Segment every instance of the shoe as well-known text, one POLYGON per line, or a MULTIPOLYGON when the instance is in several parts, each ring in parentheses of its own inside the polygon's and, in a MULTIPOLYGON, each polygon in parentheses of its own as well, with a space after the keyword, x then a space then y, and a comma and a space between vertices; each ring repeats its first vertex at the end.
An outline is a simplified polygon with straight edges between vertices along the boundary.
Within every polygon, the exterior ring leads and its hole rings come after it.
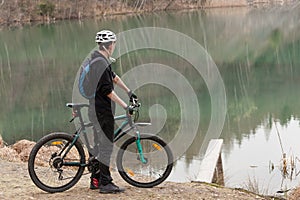
POLYGON ((90 187, 90 189, 95 190, 95 189, 99 189, 99 180, 96 178, 91 178, 90 187))
POLYGON ((125 191, 125 189, 124 188, 120 188, 113 183, 110 183, 106 185, 100 185, 99 187, 100 191, 99 192, 104 194, 113 193, 120 193, 125 191))

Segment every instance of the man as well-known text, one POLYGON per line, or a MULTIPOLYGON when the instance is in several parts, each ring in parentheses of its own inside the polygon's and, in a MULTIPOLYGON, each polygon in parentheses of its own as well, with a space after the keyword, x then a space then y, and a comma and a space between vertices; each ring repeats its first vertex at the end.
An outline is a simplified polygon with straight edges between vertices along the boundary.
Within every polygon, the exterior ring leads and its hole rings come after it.
POLYGON ((100 49, 92 53, 91 58, 92 59, 99 57, 104 58, 99 60, 91 65, 91 70, 93 70, 93 79, 97 80, 97 86, 95 96, 96 97, 90 100, 89 117, 94 125, 95 139, 95 143, 97 151, 94 156, 99 161, 97 165, 97 170, 92 170, 90 189, 95 189, 99 188, 99 193, 116 193, 125 191, 117 186, 113 183, 109 168, 111 155, 113 150, 114 130, 114 120, 115 102, 126 110, 128 110, 128 105, 114 92, 114 84, 118 85, 121 88, 128 94, 130 98, 137 98, 118 76, 112 71, 111 67, 112 55, 114 51, 117 39, 115 34, 108 30, 102 30, 96 34, 95 40, 100 49))

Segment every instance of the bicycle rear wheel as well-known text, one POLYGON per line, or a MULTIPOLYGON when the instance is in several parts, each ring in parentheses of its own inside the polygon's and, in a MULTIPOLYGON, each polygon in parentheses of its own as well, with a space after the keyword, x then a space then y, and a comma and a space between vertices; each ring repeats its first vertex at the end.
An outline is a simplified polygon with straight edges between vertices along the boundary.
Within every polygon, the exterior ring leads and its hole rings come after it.
POLYGON ((72 144, 74 137, 66 133, 52 133, 45 136, 38 141, 31 151, 29 157, 28 166, 28 170, 31 178, 35 185, 41 189, 49 193, 62 192, 70 188, 76 184, 82 176, 85 166, 85 155, 84 150, 79 140, 78 139, 72 147, 72 144))
POLYGON ((146 162, 144 163, 140 160, 140 155, 138 152, 136 141, 136 137, 133 137, 125 141, 125 142, 121 147, 118 153, 117 158, 117 166, 119 173, 124 180, 133 186, 145 188, 150 188, 158 185, 164 181, 170 175, 173 165, 173 156, 171 150, 167 144, 163 140, 158 137, 154 135, 145 134, 141 134, 140 142, 142 146, 143 152, 146 162))

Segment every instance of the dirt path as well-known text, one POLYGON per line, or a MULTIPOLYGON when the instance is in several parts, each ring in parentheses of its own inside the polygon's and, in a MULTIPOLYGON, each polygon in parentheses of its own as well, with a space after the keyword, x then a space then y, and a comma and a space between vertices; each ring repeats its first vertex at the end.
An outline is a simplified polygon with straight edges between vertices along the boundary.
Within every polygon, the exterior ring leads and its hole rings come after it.
POLYGON ((131 199, 135 200, 152 199, 177 199, 184 200, 188 199, 211 200, 253 200, 276 199, 272 198, 264 197, 243 190, 233 189, 202 183, 183 183, 165 182, 154 188, 143 189, 131 186, 122 179, 116 171, 111 173, 116 184, 127 189, 123 194, 101 194, 96 190, 89 190, 89 175, 83 175, 79 182, 74 187, 67 191, 60 193, 50 194, 43 191, 36 187, 29 177, 27 166, 27 162, 29 153, 35 143, 35 142, 24 140, 19 141, 13 145, 9 146, 5 146, 0 134, 0 200, 7 200, 48 199, 56 198, 57 199, 69 200, 102 199, 131 199))
POLYGON ((51 199, 51 198, 68 200, 81 199, 103 199, 101 198, 110 199, 190 199, 213 200, 219 199, 220 200, 251 200, 255 199, 260 200, 270 198, 264 198, 254 194, 239 190, 212 186, 211 185, 196 183, 178 183, 166 182, 157 187, 149 189, 144 189, 133 187, 129 185, 121 179, 117 173, 113 173, 114 180, 119 185, 126 188, 125 192, 121 194, 101 194, 96 190, 92 191, 88 189, 89 181, 89 175, 84 175, 79 182, 71 189, 62 193, 49 194, 42 191, 35 186, 31 180, 27 171, 27 167, 26 163, 20 162, 10 162, 6 160, 0 159, 0 167, 1 171, 0 182, 0 200, 8 200, 15 199, 13 200, 36 199, 51 199))

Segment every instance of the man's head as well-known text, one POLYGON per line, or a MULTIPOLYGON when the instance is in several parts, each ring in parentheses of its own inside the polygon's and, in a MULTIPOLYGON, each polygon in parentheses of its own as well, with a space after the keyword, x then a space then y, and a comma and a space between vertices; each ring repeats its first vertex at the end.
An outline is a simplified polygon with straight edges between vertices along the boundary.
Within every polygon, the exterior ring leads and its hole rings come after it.
POLYGON ((98 31, 95 38, 95 42, 99 45, 99 48, 100 50, 109 51, 110 55, 113 53, 115 45, 114 45, 117 39, 115 33, 109 30, 103 30, 99 32, 98 31))

